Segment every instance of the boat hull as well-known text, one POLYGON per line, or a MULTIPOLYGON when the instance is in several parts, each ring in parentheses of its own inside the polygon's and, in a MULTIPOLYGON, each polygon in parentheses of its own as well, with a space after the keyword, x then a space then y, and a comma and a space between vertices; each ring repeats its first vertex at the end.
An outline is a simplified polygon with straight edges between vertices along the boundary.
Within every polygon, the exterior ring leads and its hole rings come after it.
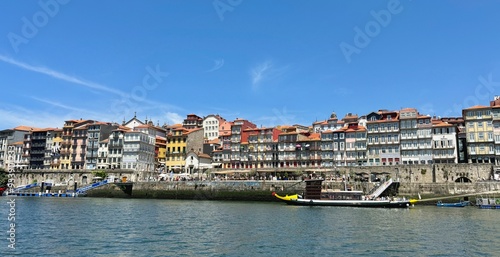
POLYGON ((297 196, 299 195, 285 196, 280 196, 274 193, 274 196, 289 205, 308 206, 327 206, 350 207, 375 208, 409 208, 411 205, 410 201, 405 200, 401 201, 395 200, 396 201, 388 200, 326 200, 306 199, 302 199, 297 196))
POLYGON ((453 203, 446 203, 438 202, 436 205, 436 206, 441 207, 463 207, 468 206, 471 204, 467 201, 461 201, 463 202, 453 203))

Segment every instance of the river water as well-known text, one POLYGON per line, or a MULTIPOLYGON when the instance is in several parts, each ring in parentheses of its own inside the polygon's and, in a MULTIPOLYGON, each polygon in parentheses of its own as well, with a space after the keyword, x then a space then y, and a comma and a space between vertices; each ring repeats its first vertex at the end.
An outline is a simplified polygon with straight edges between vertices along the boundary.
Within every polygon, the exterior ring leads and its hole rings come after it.
POLYGON ((1 228, 4 232, 0 245, 4 256, 500 256, 500 210, 481 210, 474 207, 458 208, 440 208, 432 206, 417 206, 411 209, 368 209, 344 207, 312 207, 288 206, 282 203, 162 200, 145 199, 68 198, 0 197, 1 228), (9 234, 10 226, 15 225, 15 232, 9 234), (14 235, 15 245, 11 244, 14 235), (9 199, 15 199, 15 205, 9 199))

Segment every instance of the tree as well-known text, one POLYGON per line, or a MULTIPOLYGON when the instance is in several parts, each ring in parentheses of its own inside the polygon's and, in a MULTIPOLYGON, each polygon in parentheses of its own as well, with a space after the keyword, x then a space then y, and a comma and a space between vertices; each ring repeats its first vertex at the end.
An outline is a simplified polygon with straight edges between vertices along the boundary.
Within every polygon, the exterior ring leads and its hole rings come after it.
POLYGON ((94 178, 96 177, 100 177, 104 179, 107 177, 107 173, 103 170, 97 170, 92 172, 94 178))

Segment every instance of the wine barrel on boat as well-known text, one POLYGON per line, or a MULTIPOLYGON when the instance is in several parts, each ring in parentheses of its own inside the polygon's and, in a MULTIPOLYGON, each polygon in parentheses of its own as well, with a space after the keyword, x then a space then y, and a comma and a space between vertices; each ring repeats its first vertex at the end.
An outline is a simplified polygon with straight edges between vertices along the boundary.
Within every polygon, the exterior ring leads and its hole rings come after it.
POLYGON ((305 199, 321 199, 322 181, 324 180, 318 179, 312 179, 310 180, 305 180, 306 184, 305 191, 305 199))

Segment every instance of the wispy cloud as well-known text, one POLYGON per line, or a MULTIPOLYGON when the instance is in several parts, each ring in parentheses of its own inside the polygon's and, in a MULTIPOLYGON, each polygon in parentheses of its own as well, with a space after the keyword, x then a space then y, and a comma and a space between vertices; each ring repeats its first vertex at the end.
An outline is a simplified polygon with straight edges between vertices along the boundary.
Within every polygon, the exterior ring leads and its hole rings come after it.
POLYGON ((168 121, 172 122, 170 123, 173 124, 182 123, 184 119, 183 117, 176 113, 171 112, 167 112, 165 115, 168 121))
POLYGON ((250 73, 252 81, 252 84, 254 88, 264 79, 265 79, 267 74, 265 73, 267 72, 272 68, 272 64, 270 61, 266 61, 266 62, 260 64, 253 68, 250 73))
POLYGON ((96 89, 102 91, 107 92, 124 97, 128 96, 127 94, 119 90, 113 89, 113 88, 96 83, 80 79, 48 68, 35 66, 18 61, 3 55, 0 55, 0 61, 13 65, 26 70, 31 71, 42 74, 61 80, 76 84, 87 87, 92 89, 96 89))
POLYGON ((46 99, 43 99, 38 97, 32 96, 31 98, 35 100, 52 106, 55 107, 83 114, 89 114, 95 117, 97 117, 101 115, 101 114, 94 112, 88 109, 84 109, 71 106, 63 104, 62 103, 46 99))
POLYGON ((205 72, 212 72, 217 70, 221 68, 224 64, 224 59, 220 58, 222 59, 218 59, 214 60, 214 63, 211 69, 210 69, 205 72))
POLYGON ((252 83, 252 87, 255 91, 263 81, 270 80, 274 79, 282 75, 288 70, 289 66, 290 65, 282 66, 277 66, 271 61, 265 61, 251 69, 250 74, 252 83))

